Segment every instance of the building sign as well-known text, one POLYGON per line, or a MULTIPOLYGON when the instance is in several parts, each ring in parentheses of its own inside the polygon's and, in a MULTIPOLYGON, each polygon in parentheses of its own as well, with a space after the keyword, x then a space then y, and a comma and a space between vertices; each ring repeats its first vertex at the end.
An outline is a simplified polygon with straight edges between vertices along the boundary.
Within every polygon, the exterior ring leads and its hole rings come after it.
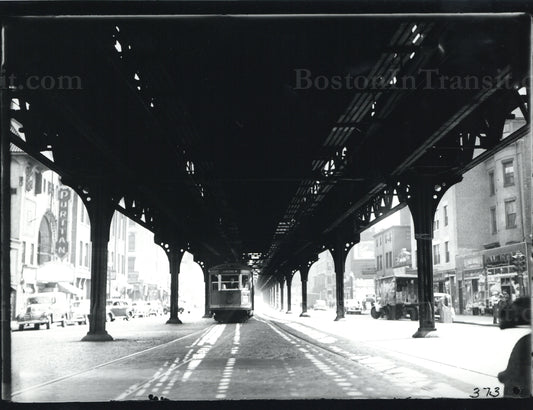
POLYGON ((68 228, 69 206, 69 201, 71 197, 71 192, 69 188, 61 188, 59 191, 59 205, 58 228, 58 238, 56 244, 56 252, 59 257, 63 258, 67 255, 69 246, 68 245, 67 236, 68 228))
POLYGON ((465 256, 464 259, 464 269, 478 269, 483 267, 483 258, 480 254, 475 256, 465 256))

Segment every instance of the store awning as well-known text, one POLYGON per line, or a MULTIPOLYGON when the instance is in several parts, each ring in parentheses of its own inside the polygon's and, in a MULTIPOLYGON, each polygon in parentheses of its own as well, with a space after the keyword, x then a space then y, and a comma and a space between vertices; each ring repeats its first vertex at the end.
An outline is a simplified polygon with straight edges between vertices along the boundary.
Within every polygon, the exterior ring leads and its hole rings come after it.
POLYGON ((84 292, 80 289, 66 282, 58 282, 58 287, 64 292, 73 294, 77 296, 83 296, 84 292))

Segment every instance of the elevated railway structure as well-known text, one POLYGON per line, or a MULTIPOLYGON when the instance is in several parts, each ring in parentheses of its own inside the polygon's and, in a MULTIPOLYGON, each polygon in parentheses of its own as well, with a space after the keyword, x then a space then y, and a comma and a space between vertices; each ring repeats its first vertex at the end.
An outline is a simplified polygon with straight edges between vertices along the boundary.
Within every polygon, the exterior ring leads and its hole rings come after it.
MULTIPOLYGON (((335 259, 337 319, 344 316, 343 287, 344 260, 350 248, 359 241, 359 233, 399 208, 408 205, 413 217, 417 244, 418 294, 421 305, 417 338, 434 331, 431 245, 433 216, 440 197, 469 170, 493 152, 530 132, 529 44, 531 20, 526 15, 477 16, 400 15, 396 16, 286 15, 235 14, 231 15, 118 15, 116 10, 99 15, 9 16, 2 21, 2 74, 1 105, 3 226, 9 222, 9 143, 17 146, 59 174, 63 184, 70 186, 82 199, 90 216, 92 249, 90 329, 84 340, 112 340, 105 328, 105 301, 109 231, 112 214, 117 210, 153 232, 170 259, 171 293, 170 323, 178 323, 178 279, 181 256, 189 250, 204 269, 206 282, 209 267, 224 263, 246 263, 258 274, 257 287, 265 290, 280 282, 291 282, 294 271, 301 271, 304 314, 308 268, 321 250, 329 249, 335 259), (527 125, 503 139, 503 125, 517 108, 523 112, 527 125)), ((2 241, 2 291, 9 294, 9 240, 4 227, 2 241)), ((10 313, 6 302, 3 316, 10 313)))

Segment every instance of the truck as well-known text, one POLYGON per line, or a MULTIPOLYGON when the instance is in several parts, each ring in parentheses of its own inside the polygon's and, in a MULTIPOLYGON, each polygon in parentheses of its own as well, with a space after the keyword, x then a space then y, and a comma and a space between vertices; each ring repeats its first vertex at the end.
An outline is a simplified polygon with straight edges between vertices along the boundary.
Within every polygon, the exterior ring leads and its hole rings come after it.
POLYGON ((403 273, 396 273, 376 279, 376 301, 371 309, 371 316, 375 319, 385 317, 390 320, 396 320, 408 316, 413 321, 418 320, 418 304, 417 275, 405 272, 403 273))

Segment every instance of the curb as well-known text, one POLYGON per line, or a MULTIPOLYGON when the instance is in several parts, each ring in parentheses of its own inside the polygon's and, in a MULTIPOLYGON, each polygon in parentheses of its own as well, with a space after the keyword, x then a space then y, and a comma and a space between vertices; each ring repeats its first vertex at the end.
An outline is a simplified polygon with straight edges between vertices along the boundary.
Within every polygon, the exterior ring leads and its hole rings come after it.
POLYGON ((490 327, 499 327, 499 325, 498 324, 486 323, 471 322, 463 321, 455 321, 454 319, 453 323, 464 324, 474 325, 490 327))

